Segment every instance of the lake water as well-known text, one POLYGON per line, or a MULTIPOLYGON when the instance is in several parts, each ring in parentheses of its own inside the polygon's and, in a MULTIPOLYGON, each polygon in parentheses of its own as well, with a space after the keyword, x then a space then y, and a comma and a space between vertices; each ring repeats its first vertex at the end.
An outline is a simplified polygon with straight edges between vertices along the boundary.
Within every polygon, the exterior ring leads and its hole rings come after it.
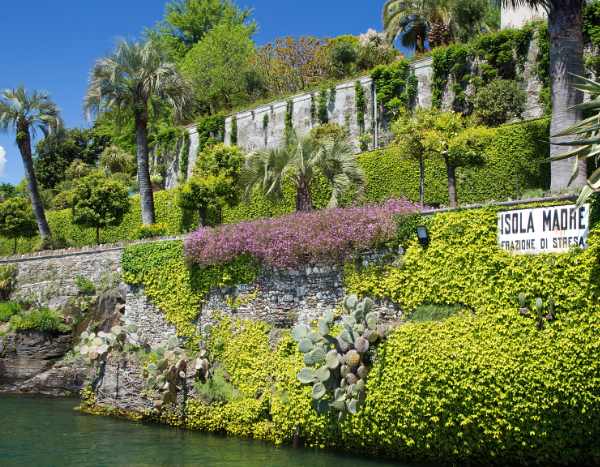
POLYGON ((402 466, 397 463, 389 463, 357 458, 353 456, 305 449, 278 448, 265 443, 215 436, 158 426, 141 424, 115 419, 85 415, 73 410, 78 400, 50 399, 44 398, 0 395, 0 466, 60 467, 71 466, 129 466, 190 466, 223 467, 236 466, 259 467, 367 467, 402 466))

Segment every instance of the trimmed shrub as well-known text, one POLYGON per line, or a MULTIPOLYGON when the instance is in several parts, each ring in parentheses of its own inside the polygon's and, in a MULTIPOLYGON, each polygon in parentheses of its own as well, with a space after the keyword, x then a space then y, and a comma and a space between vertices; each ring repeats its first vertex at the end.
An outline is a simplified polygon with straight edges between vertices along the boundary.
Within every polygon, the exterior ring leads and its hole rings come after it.
POLYGON ((268 219, 212 228, 202 228, 190 235, 185 244, 186 256, 198 265, 213 265, 227 263, 242 255, 248 255, 267 265, 284 268, 325 261, 334 262, 342 262, 347 259, 354 253, 380 245, 393 239, 395 232, 394 215, 417 211, 420 206, 405 200, 390 200, 379 206, 375 205, 356 208, 345 208, 331 209, 306 213, 298 213, 274 219, 268 219))
POLYGON ((472 100, 474 117, 480 123, 485 125, 494 126, 500 125, 514 118, 520 118, 525 109, 526 99, 526 94, 515 81, 496 79, 478 90, 472 100))

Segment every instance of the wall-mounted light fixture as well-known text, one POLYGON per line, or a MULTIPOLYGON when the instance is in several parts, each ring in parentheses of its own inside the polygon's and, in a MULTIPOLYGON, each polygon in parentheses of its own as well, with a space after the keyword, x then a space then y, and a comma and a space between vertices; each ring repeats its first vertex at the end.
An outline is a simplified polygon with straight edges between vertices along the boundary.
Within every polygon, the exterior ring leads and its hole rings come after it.
POLYGON ((417 226, 417 234, 418 240, 421 246, 425 248, 429 245, 430 241, 428 233, 426 226, 420 225, 422 226, 417 226))

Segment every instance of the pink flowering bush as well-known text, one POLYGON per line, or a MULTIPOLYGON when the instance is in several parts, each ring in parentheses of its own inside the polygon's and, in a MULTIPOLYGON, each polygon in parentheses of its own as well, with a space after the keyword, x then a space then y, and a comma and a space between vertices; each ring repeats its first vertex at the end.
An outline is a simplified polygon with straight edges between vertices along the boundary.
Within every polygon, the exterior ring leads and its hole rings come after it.
POLYGON ((201 228, 189 236, 185 243, 186 256, 194 263, 203 266, 222 264, 233 260, 241 255, 250 255, 266 265, 282 268, 291 268, 304 264, 328 262, 333 263, 342 262, 356 252, 366 250, 393 239, 395 235, 395 227, 394 216, 418 211, 420 206, 407 200, 390 200, 383 204, 360 207, 331 209, 304 213, 296 213, 278 218, 266 219, 221 226, 217 228, 201 228))

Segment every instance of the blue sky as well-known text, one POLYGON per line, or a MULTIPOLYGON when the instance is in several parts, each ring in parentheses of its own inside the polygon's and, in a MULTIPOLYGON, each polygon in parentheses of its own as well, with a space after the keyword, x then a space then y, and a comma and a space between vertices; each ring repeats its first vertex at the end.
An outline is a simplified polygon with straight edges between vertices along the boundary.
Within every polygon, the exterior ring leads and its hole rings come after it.
MULTIPOLYGON (((86 125, 81 108, 89 70, 97 58, 110 52, 117 38, 137 39, 145 27, 149 27, 162 18, 166 0, 40 0, 16 1, 4 1, 2 7, 3 19, 0 34, 0 89, 11 88, 23 84, 28 89, 46 90, 59 106, 66 124, 70 127, 86 125)), ((301 35, 334 36, 347 33, 354 34, 365 32, 368 28, 381 29, 380 11, 385 0, 236 0, 239 5, 252 8, 260 29, 254 38, 261 44, 286 35, 297 36, 301 35)), ((0 182, 18 183, 24 175, 19 153, 14 143, 14 134, 0 134, 0 145, 6 149, 6 163, 0 177, 0 182)), ((2 164, 2 155, 0 150, 0 167, 2 164)))

